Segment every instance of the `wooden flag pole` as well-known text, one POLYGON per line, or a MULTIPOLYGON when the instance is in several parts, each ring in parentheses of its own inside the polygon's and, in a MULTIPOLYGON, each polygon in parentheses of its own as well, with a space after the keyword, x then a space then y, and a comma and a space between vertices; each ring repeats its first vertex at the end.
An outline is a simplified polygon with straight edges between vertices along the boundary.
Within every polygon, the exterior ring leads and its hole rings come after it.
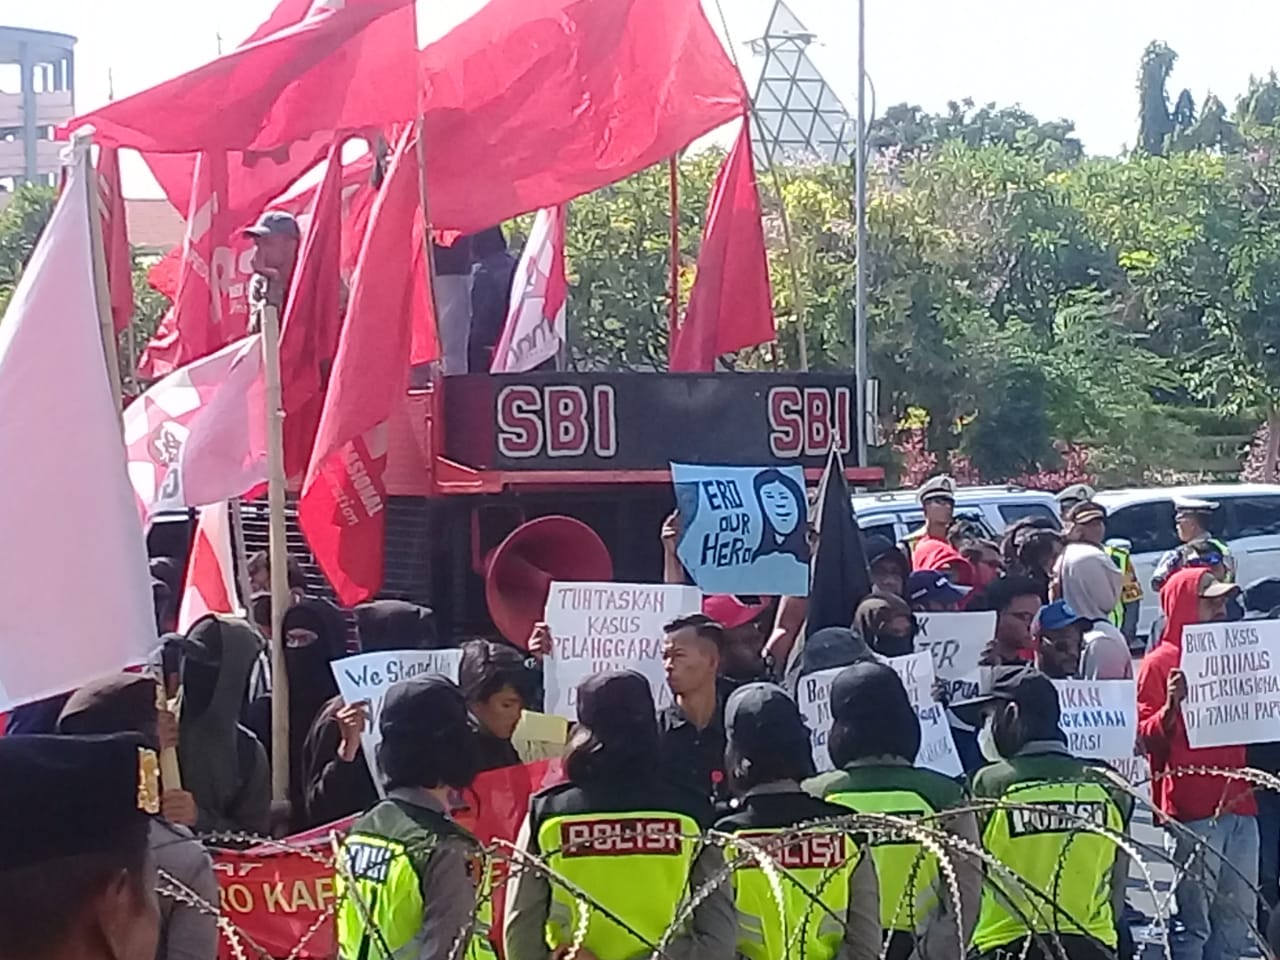
POLYGON ((82 147, 86 152, 85 173, 85 188, 88 192, 88 202, 94 281, 99 317, 99 321, 108 373, 117 410, 122 409, 123 395, 119 364, 118 343, 114 327, 102 225, 102 207, 97 172, 88 155, 91 139, 91 133, 77 134, 75 150, 82 147))
POLYGON ((679 163, 678 155, 673 154, 669 161, 669 273, 670 295, 668 325, 669 344, 674 344, 680 322, 680 242, 679 163))
POLYGON ((236 566, 237 584, 241 599, 241 605, 246 613, 246 618, 252 622, 251 598, 252 594, 248 569, 248 555, 244 532, 242 510, 243 503, 239 496, 231 500, 229 505, 231 522, 232 544, 235 555, 234 561, 236 566))
POLYGON ((269 546, 268 551, 272 602, 271 606, 272 762, 272 798, 279 803, 288 799, 290 774, 289 751, 289 694, 284 652, 283 620, 290 602, 285 516, 286 481, 283 456, 283 409, 279 351, 280 321, 278 309, 271 303, 262 307, 262 322, 267 415, 268 467, 269 546))
MULTIPOLYGON (((91 133, 87 132, 75 134, 75 149, 85 149, 85 189, 87 190, 94 284, 106 365, 114 403, 119 416, 123 407, 123 391, 119 365, 118 342, 114 326, 102 227, 102 207, 97 171, 91 161, 89 153, 91 133)), ((165 791, 182 790, 181 772, 176 746, 168 745, 160 750, 161 783, 165 791)), ((162 678, 157 685, 157 708, 168 709, 162 678)), ((121 416, 120 423, 123 434, 123 421, 121 416)))

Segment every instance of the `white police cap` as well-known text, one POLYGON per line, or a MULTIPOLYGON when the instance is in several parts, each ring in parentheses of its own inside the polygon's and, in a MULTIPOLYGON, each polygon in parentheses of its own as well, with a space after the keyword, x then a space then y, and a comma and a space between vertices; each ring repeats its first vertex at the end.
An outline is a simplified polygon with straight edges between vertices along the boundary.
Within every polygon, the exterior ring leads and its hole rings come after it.
POLYGON ((1176 512, 1195 513, 1206 513, 1218 510, 1219 503, 1195 498, 1174 496, 1173 503, 1176 512))
POLYGON ((927 480, 917 491, 917 499, 921 504, 934 499, 945 499, 955 501, 955 484, 953 479, 946 475, 938 475, 927 480))

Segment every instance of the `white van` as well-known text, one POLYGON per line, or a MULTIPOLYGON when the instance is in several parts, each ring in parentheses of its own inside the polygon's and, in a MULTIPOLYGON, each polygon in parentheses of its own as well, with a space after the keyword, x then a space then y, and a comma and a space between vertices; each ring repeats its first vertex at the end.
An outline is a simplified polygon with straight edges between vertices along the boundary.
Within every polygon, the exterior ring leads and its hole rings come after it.
POLYGON ((1219 508, 1211 515, 1209 525, 1214 536, 1226 542, 1235 557, 1237 581, 1243 586, 1263 577, 1280 575, 1280 485, 1254 484, 1208 484, 1098 492, 1095 500, 1107 509, 1106 536, 1108 540, 1122 539, 1129 542, 1136 574, 1144 592, 1137 632, 1140 637, 1148 636, 1151 625, 1159 613, 1159 596, 1150 586, 1154 570, 1164 553, 1179 546, 1175 528, 1173 501, 1175 497, 1197 499, 1219 503, 1219 508))
MULTIPOLYGON (((1029 490, 1016 485, 956 487, 955 518, 978 522, 993 539, 998 540, 1008 526, 1027 517, 1042 518, 1056 529, 1060 526, 1059 509, 1054 495, 1044 491, 1029 490)), ((901 490, 874 494, 855 495, 851 498, 860 528, 866 535, 882 535, 895 543, 902 542, 923 525, 923 513, 917 499, 917 490, 901 490)))

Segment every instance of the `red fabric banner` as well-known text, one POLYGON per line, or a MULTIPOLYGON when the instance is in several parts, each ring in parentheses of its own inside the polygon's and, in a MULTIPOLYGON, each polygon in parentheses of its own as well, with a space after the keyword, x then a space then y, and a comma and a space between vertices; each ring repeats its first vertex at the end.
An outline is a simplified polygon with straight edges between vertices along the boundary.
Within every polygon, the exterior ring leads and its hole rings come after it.
POLYGON ((298 510, 300 528, 342 605, 351 606, 370 598, 380 588, 383 577, 383 533, 385 529, 387 424, 404 399, 415 318, 431 315, 422 271, 424 227, 419 198, 419 174, 412 128, 406 128, 374 205, 356 272, 298 510))
POLYGON ((114 330, 119 333, 128 327, 134 311, 134 300, 132 282, 132 256, 128 238, 125 205, 121 184, 118 150, 111 148, 101 148, 97 168, 103 243, 114 330))
POLYGON ((667 158, 707 132, 742 115, 748 98, 742 80, 696 0, 491 0, 478 13, 421 52, 425 90, 425 136, 432 225, 471 233, 535 209, 555 206, 619 180, 667 158))
MULTIPOLYGON (((293 850, 283 851, 275 847, 262 847, 242 852, 215 850, 214 867, 219 882, 223 915, 272 958, 285 958, 311 929, 316 928, 296 956, 301 960, 330 960, 336 952, 332 919, 321 917, 335 904, 336 892, 333 869, 316 860, 331 858, 329 834, 346 832, 354 818, 348 819, 285 839, 290 848, 306 847, 315 857, 293 850)), ((455 812, 456 819, 487 845, 498 839, 514 842, 526 814, 531 794, 563 780, 560 760, 547 760, 481 773, 457 801, 464 806, 455 812)), ((219 940, 219 960, 235 960, 225 932, 219 940)), ((495 930, 501 932, 501 897, 494 907, 495 930)))
POLYGON ((711 372, 718 356, 774 340, 776 335, 759 196, 756 181, 748 125, 744 119, 741 132, 719 172, 710 197, 695 280, 684 320, 669 346, 669 370, 683 372, 711 372))
POLYGON ((95 137, 101 144, 131 147, 144 152, 193 153, 204 151, 272 150, 323 131, 332 134, 411 120, 417 112, 416 61, 416 20, 412 0, 314 0, 300 20, 286 24, 286 19, 303 7, 292 2, 279 8, 263 26, 280 28, 183 75, 69 121, 63 129, 70 131, 90 122, 95 128, 95 137))

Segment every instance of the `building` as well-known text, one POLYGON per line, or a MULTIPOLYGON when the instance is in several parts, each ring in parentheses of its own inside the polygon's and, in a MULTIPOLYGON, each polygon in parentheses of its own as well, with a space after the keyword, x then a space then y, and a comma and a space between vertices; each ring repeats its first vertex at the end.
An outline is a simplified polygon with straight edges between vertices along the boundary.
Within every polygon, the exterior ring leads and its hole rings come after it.
POLYGON ((55 127, 74 116, 74 49, 76 38, 67 34, 13 27, 0 27, 0 189, 12 189, 22 182, 55 183, 59 172, 59 155, 63 145, 52 138, 55 127))

